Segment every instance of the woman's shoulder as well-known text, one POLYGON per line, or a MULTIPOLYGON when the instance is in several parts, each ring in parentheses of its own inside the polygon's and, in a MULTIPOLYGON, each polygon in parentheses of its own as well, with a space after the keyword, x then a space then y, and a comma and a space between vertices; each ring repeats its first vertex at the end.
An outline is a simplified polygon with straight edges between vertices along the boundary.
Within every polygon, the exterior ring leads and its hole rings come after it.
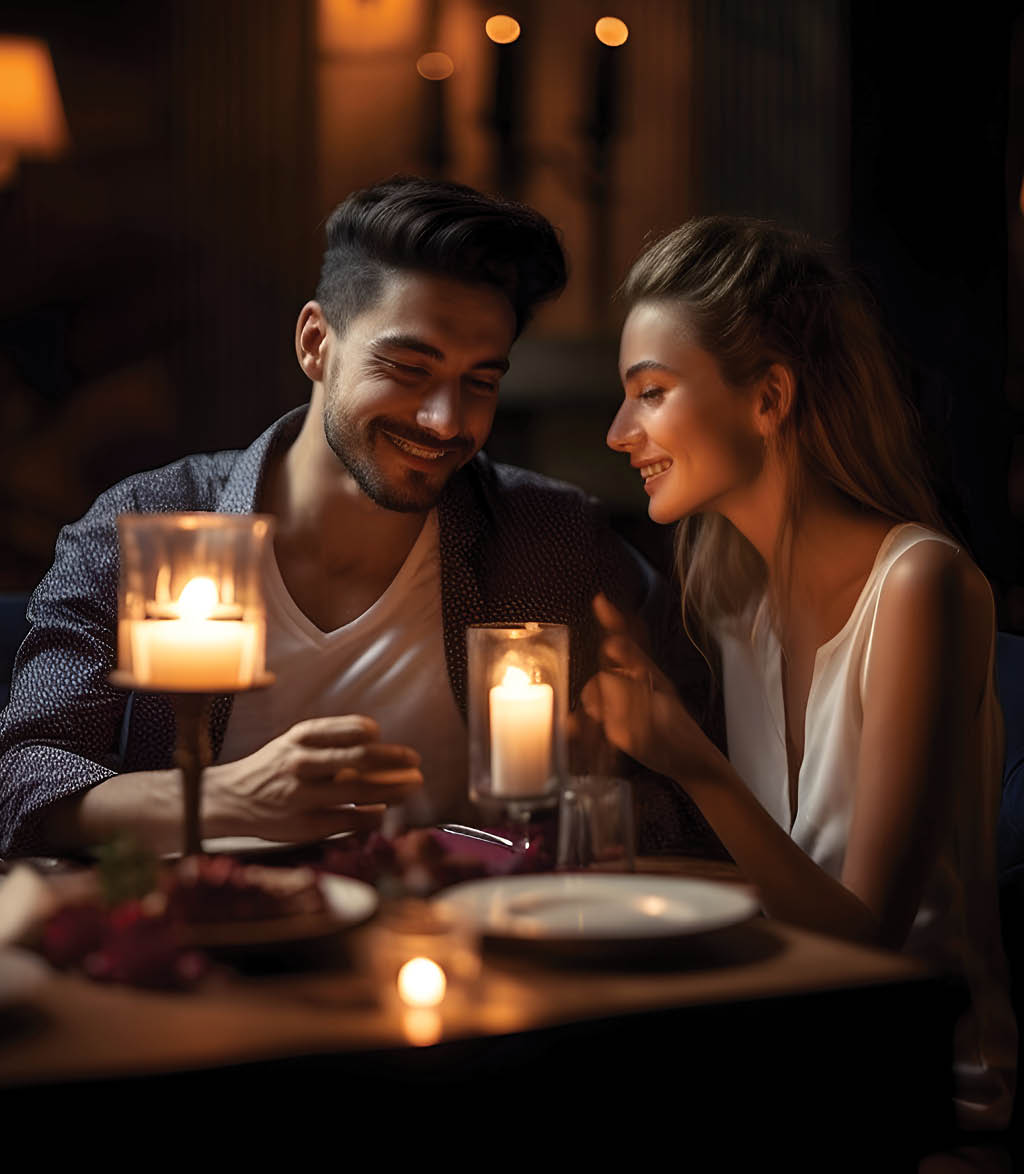
POLYGON ((963 548, 947 536, 916 525, 912 534, 909 527, 901 527, 903 543, 888 567, 881 584, 875 621, 875 634, 885 645, 914 657, 928 660, 941 654, 951 665, 954 661, 967 679, 981 679, 988 664, 995 626, 995 606, 992 590, 985 576, 963 548))
POLYGON ((987 579, 963 547, 950 537, 918 523, 907 523, 897 527, 891 532, 892 544, 891 558, 884 577, 883 591, 893 602, 908 606, 930 602, 940 609, 978 609, 990 613, 993 607, 992 591, 987 579))

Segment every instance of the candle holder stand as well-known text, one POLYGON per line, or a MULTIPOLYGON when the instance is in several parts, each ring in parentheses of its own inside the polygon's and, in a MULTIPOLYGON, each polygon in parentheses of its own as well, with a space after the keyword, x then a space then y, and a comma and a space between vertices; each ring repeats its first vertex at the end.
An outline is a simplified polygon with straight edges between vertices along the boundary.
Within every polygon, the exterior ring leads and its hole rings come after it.
POLYGON ((183 856, 202 854, 201 811, 202 773, 212 760, 207 721, 212 698, 211 694, 195 693, 179 693, 172 696, 176 725, 175 766, 182 771, 184 810, 183 835, 183 856))
POLYGON ((202 775, 212 758, 207 725, 213 697, 258 688, 274 681, 265 668, 266 618, 262 572, 273 529, 273 519, 265 515, 200 513, 126 514, 119 516, 120 572, 118 599, 118 669, 109 678, 117 687, 168 695, 176 722, 173 764, 183 773, 183 854, 202 853, 201 821, 202 775))

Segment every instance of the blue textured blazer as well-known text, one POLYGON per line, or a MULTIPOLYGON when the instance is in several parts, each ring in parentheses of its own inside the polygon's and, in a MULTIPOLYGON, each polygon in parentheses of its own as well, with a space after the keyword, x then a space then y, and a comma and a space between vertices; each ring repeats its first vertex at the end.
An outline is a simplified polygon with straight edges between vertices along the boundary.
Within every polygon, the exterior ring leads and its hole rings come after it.
MULTIPOLYGON (((174 744, 174 715, 167 696, 127 692, 107 681, 117 659, 118 515, 127 512, 213 511, 245 514, 256 509, 264 469, 273 447, 292 442, 308 409, 299 408, 279 420, 246 449, 187 457, 166 467, 130 477, 102 494, 83 518, 60 532, 53 565, 28 604, 30 630, 17 655, 9 705, 0 716, 0 856, 46 851, 38 830, 41 815, 52 802, 79 792, 117 773, 171 767, 174 744)), ((555 621, 570 625, 573 699, 596 667, 599 637, 590 602, 599 589, 625 610, 643 615, 659 660, 691 706, 701 713, 708 689, 704 664, 681 632, 677 606, 658 574, 607 526, 596 502, 575 488, 515 467, 496 465, 480 453, 451 479, 438 505, 445 655, 452 694, 464 715, 466 702, 465 626, 483 622, 555 621)), ((664 789, 652 808, 645 847, 694 848, 707 829, 677 788, 664 789)), ((209 736, 214 758, 219 755, 233 698, 220 695, 211 706, 209 736)))

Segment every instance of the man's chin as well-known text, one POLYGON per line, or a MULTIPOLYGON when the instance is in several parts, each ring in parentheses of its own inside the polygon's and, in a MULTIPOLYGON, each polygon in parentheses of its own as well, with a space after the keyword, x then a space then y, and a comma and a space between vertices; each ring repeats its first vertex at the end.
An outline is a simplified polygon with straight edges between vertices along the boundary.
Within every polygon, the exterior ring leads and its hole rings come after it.
POLYGON ((374 484, 361 486, 364 492, 376 505, 395 512, 414 513, 426 512, 435 507, 443 492, 447 479, 439 483, 430 481, 425 475, 413 472, 400 484, 389 482, 378 482, 374 484))

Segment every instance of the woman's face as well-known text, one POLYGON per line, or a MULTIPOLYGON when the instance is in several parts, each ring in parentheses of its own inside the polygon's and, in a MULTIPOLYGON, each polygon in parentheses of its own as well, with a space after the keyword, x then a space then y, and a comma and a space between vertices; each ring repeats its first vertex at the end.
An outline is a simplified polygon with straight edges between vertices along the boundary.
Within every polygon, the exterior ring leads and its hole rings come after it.
POLYGON ((695 343, 684 308, 677 303, 648 302, 635 305, 625 322, 620 345, 620 371, 625 397, 607 435, 608 446, 629 455, 649 497, 649 517, 662 524, 674 522, 688 515, 713 510, 725 513, 729 499, 754 483, 764 464, 765 443, 755 419, 756 389, 735 389, 724 381, 715 358, 695 343))

